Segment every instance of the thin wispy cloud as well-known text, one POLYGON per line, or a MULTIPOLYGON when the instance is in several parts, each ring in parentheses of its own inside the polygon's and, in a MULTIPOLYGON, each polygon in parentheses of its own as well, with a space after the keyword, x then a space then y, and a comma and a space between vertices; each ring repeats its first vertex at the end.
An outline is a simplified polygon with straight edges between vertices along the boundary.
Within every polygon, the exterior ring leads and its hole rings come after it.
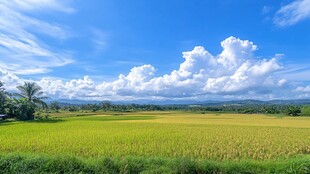
POLYGON ((67 13, 73 13, 77 10, 69 6, 71 0, 27 0, 2 0, 2 2, 0 2, 10 8, 13 8, 24 11, 44 11, 48 9, 48 10, 59 11, 67 13))
POLYGON ((277 73, 280 76, 285 77, 285 79, 293 81, 308 81, 309 79, 310 69, 310 65, 306 63, 302 63, 304 64, 294 64, 292 65, 288 64, 285 69, 282 70, 277 73))
POLYGON ((120 61, 122 60, 114 62, 119 65, 129 65, 134 66, 143 65, 143 63, 142 62, 132 61, 120 61))
POLYGON ((92 41, 94 45, 95 50, 100 52, 106 49, 107 45, 107 42, 108 34, 103 31, 96 28, 91 28, 91 30, 93 37, 92 41))
POLYGON ((262 14, 265 15, 269 13, 270 13, 270 12, 272 9, 272 7, 268 6, 264 6, 262 10, 262 14))
POLYGON ((63 50, 48 44, 38 37, 38 35, 42 34, 49 37, 62 40, 67 38, 70 35, 65 26, 52 22, 43 21, 32 16, 29 14, 36 14, 41 13, 45 10, 51 10, 55 9, 68 12, 70 8, 65 7, 61 5, 60 1, 52 0, 30 0, 20 1, 17 0, 13 1, 1 1, 0 4, 0 67, 8 70, 17 74, 30 74, 45 73, 50 71, 52 67, 64 66, 65 65, 74 62, 69 51, 63 50))
POLYGON ((296 24, 301 21, 308 19, 310 19, 310 0, 296 0, 284 6, 283 6, 277 11, 275 16, 273 20, 274 24, 281 27, 290 26, 296 24))

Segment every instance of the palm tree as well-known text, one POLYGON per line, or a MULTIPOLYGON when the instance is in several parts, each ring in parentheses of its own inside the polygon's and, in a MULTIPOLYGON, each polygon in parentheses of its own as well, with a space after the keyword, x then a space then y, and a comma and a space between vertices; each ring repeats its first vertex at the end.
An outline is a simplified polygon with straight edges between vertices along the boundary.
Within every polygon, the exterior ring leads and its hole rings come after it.
POLYGON ((17 85, 17 89, 21 92, 16 95, 18 96, 27 99, 28 101, 32 103, 41 105, 43 108, 47 109, 47 104, 42 100, 49 98, 47 97, 41 96, 43 95, 42 88, 35 83, 33 82, 24 82, 24 85, 18 86, 17 85))

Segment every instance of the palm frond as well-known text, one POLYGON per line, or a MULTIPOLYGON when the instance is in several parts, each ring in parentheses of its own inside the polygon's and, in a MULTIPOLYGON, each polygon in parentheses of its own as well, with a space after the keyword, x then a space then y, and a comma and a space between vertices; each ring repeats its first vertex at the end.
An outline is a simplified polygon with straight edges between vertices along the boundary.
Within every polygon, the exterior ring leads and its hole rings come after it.
POLYGON ((10 95, 14 97, 15 95, 15 97, 26 98, 26 96, 22 94, 18 93, 11 93, 10 95))
POLYGON ((17 85, 17 89, 21 92, 18 95, 18 97, 26 98, 29 101, 35 103, 41 103, 45 101, 39 101, 41 100, 48 99, 45 97, 40 97, 43 95, 42 88, 35 83, 33 82, 25 82, 24 85, 18 86, 17 85))
POLYGON ((36 96, 40 96, 44 94, 43 91, 38 91, 40 92, 37 92, 36 96))
POLYGON ((30 93, 32 96, 36 95, 40 95, 41 94, 38 94, 42 92, 43 94, 42 90, 41 92, 42 88, 38 86, 33 85, 32 87, 31 85, 31 89, 30 93))
POLYGON ((43 109, 47 109, 48 107, 48 106, 44 101, 37 98, 34 98, 33 101, 36 105, 37 104, 41 105, 43 109))

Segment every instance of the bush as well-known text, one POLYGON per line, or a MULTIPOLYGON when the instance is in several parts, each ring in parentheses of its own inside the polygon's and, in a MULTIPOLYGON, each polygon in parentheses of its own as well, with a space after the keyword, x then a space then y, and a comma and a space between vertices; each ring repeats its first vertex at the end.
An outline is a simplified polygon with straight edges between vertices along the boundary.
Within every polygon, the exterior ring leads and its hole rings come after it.
POLYGON ((279 108, 275 106, 264 106, 262 109, 262 113, 271 114, 279 114, 280 112, 279 108))
POLYGON ((242 113, 247 114, 251 114, 255 113, 255 110, 252 108, 246 108, 244 109, 243 109, 239 112, 242 113))
POLYGON ((299 106, 287 106, 285 109, 285 114, 289 115, 290 116, 300 116, 301 114, 301 110, 299 106))
POLYGON ((17 113, 16 118, 20 120, 34 120, 35 107, 34 104, 33 104, 29 102, 25 99, 20 99, 18 100, 17 109, 17 113))
POLYGON ((22 99, 8 99, 6 103, 6 114, 10 117, 17 118, 15 119, 22 120, 34 120, 35 106, 34 104, 30 102, 25 99, 21 98, 22 99))
POLYGON ((309 105, 307 106, 303 106, 301 109, 301 115, 306 116, 310 116, 310 106, 309 105))

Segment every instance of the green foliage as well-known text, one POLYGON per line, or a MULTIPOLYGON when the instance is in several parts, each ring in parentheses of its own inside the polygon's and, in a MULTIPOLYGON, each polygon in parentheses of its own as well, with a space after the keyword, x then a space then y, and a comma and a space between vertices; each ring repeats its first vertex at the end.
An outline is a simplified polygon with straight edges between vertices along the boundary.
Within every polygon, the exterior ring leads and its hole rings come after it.
POLYGON ((54 102, 51 102, 49 106, 50 110, 52 110, 58 112, 61 108, 60 104, 56 101, 52 101, 54 102))
POLYGON ((301 110, 299 106, 296 106, 290 105, 286 107, 284 111, 286 112, 284 113, 290 116, 300 116, 301 114, 301 110))
POLYGON ((279 108, 279 107, 271 105, 272 106, 263 106, 262 109, 262 113, 271 114, 279 114, 281 112, 279 108))
POLYGON ((231 113, 252 114, 260 114, 258 113, 267 114, 285 114, 291 116, 297 116, 301 115, 300 108, 302 106, 294 105, 273 105, 263 104, 265 105, 257 104, 231 105, 225 105, 221 106, 221 105, 217 106, 217 105, 212 106, 202 105, 166 105, 136 104, 113 104, 109 101, 105 101, 99 104, 85 104, 81 105, 65 104, 60 104, 61 109, 72 112, 76 112, 80 110, 87 112, 88 111, 93 112, 97 112, 101 110, 105 112, 113 111, 120 112, 125 112, 148 111, 185 111, 199 113, 208 113, 212 112, 223 113, 231 113))
POLYGON ((6 114, 10 117, 15 118, 19 120, 33 120, 34 118, 35 109, 35 105, 27 100, 28 99, 21 98, 19 99, 7 99, 5 108, 6 114))
POLYGON ((110 109, 110 108, 112 105, 110 101, 105 101, 101 103, 101 107, 105 112, 110 109))
POLYGON ((64 110, 69 110, 70 108, 74 108, 74 111, 78 111, 79 109, 83 110, 92 111, 94 107, 95 108, 100 108, 100 106, 96 104, 83 104, 85 105, 77 106, 78 105, 74 106, 67 106, 63 107, 66 109, 64 110))
POLYGON ((308 174, 310 171, 310 162, 309 158, 290 159, 284 162, 274 161, 234 161, 218 162, 205 160, 201 161, 185 158, 151 158, 135 157, 113 158, 106 157, 98 159, 92 159, 92 160, 67 156, 30 155, 14 154, 0 156, 0 173, 6 174, 7 173, 22 173, 26 174, 43 173, 67 173, 94 174, 98 173, 109 174, 127 173, 129 174, 133 173, 150 174, 174 173, 178 174, 197 173, 205 173, 238 174, 245 173, 249 174, 264 173, 272 173, 276 174, 285 173, 289 173, 308 174))
POLYGON ((301 109, 301 115, 306 116, 310 116, 310 106, 308 105, 306 106, 302 106, 301 109))
POLYGON ((41 96, 43 95, 42 88, 35 83, 29 82, 25 82, 24 85, 18 86, 17 85, 17 89, 21 92, 15 95, 25 99, 29 102, 34 103, 32 104, 37 104, 41 105, 44 109, 47 109, 47 104, 42 100, 49 98, 47 97, 41 96))
POLYGON ((78 107, 74 106, 68 106, 64 107, 64 109, 70 112, 76 112, 80 109, 78 107))
POLYGON ((241 113, 247 114, 251 114, 255 113, 255 110, 252 108, 247 108, 243 110, 242 111, 241 113))
POLYGON ((0 80, 0 114, 6 113, 9 117, 18 119, 19 120, 33 120, 34 118, 35 109, 36 109, 35 103, 40 103, 44 105, 45 106, 43 101, 41 101, 42 97, 37 96, 42 95, 41 88, 34 83, 29 83, 25 82, 24 86, 20 86, 16 87, 20 90, 21 93, 17 95, 21 98, 18 99, 14 98, 9 98, 7 93, 3 87, 3 84, 0 80))

